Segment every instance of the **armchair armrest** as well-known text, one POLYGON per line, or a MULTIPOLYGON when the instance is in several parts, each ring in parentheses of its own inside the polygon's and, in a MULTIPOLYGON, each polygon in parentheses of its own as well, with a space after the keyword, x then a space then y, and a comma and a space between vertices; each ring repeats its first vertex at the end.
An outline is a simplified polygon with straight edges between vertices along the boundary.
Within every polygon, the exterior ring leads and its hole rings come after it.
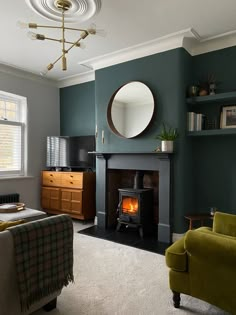
POLYGON ((215 264, 213 265, 220 264, 224 264, 228 266, 231 265, 235 268, 236 260, 236 238, 234 237, 223 235, 216 233, 208 231, 205 232, 196 230, 191 230, 186 233, 185 238, 185 243, 184 245, 188 255, 197 257, 206 261, 215 264))
POLYGON ((186 251, 184 247, 184 237, 182 237, 182 238, 178 240, 169 247, 167 249, 165 254, 166 262, 167 266, 172 269, 178 271, 186 271, 187 269, 187 256, 186 251))

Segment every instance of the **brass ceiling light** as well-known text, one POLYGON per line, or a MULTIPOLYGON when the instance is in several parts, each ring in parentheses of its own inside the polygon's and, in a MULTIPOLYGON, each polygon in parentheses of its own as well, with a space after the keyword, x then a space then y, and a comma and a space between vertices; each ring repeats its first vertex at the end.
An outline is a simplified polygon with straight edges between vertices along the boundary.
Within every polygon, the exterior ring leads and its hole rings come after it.
POLYGON ((45 70, 40 73, 42 75, 46 75, 54 66, 61 59, 61 67, 63 71, 67 70, 67 61, 66 56, 73 47, 78 47, 83 48, 83 44, 81 41, 85 39, 87 36, 96 34, 105 35, 105 34, 101 29, 100 31, 96 30, 96 27, 93 23, 88 29, 84 29, 69 27, 65 26, 66 19, 70 22, 74 23, 81 19, 82 14, 88 15, 83 18, 88 19, 98 11, 100 10, 101 4, 100 0, 92 0, 95 2, 88 2, 88 5, 92 3, 95 7, 84 6, 85 0, 55 0, 57 1, 49 0, 25 0, 30 7, 36 12, 45 17, 52 20, 60 21, 61 25, 54 26, 50 25, 41 25, 34 23, 28 23, 18 22, 18 26, 22 28, 39 29, 37 28, 57 29, 61 30, 61 37, 60 39, 44 36, 46 35, 29 32, 28 35, 31 39, 36 40, 44 40, 55 41, 61 43, 61 55, 53 62, 48 64, 45 70), (66 31, 70 31, 79 32, 79 37, 74 41, 70 41, 66 40, 66 31), (79 17, 73 16, 79 13, 79 17), (71 9, 72 13, 68 13, 71 9), (69 46, 66 48, 66 44, 69 46))

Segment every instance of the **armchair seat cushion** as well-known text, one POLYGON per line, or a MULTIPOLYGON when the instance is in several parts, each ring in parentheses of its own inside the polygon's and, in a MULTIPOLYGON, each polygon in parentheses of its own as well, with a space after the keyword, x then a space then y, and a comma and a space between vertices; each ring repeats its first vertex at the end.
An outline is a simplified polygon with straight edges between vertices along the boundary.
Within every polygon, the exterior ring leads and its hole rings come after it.
POLYGON ((167 266, 173 270, 177 271, 181 271, 183 272, 187 271, 187 255, 186 251, 184 247, 184 238, 181 238, 171 245, 166 251, 166 260, 167 266))

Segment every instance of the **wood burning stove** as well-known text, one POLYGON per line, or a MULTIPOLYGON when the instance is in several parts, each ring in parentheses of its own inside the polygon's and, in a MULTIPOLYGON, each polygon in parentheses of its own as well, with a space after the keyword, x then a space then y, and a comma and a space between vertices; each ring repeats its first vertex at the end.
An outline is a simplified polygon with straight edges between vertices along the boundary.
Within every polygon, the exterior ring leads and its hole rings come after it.
POLYGON ((143 237, 144 235, 152 233, 153 229, 154 222, 153 213, 153 189, 145 188, 142 187, 142 180, 143 174, 137 171, 134 182, 134 188, 118 189, 119 193, 119 202, 117 211, 118 213, 118 218, 117 231, 119 231, 122 226, 129 227, 133 227, 139 230, 140 237, 143 237))
POLYGON ((99 228, 107 229, 117 223, 117 216, 115 212, 119 203, 119 199, 118 188, 133 187, 128 184, 123 185, 121 182, 121 185, 116 187, 110 184, 111 172, 120 170, 125 171, 132 171, 139 170, 145 172, 153 172, 158 173, 158 186, 147 185, 146 187, 152 187, 154 192, 154 215, 156 218, 154 225, 154 230, 157 241, 165 243, 171 243, 171 206, 173 197, 171 188, 172 184, 171 173, 172 175, 172 154, 160 152, 159 153, 155 152, 134 152, 106 153, 96 152, 97 162, 97 181, 99 181, 99 185, 97 185, 97 196, 96 200, 97 218, 97 223, 99 228), (112 194, 117 195, 117 199, 115 203, 110 202, 111 197, 112 194), (110 213, 114 210, 114 215, 110 213), (156 187, 158 191, 156 193, 156 187))

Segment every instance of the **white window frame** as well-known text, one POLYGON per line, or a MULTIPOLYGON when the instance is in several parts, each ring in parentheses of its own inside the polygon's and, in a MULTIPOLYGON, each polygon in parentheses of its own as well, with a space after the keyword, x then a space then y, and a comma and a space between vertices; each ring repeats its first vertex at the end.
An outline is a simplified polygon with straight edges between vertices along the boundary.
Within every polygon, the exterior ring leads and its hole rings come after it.
MULTIPOLYGON (((0 91, 0 100, 9 101, 16 103, 19 108, 19 121, 12 121, 8 120, 0 119, 0 124, 3 125, 16 126, 20 126, 21 128, 21 165, 19 170, 3 171, 0 170, 0 178, 3 177, 9 177, 26 176, 27 174, 27 99, 28 98, 17 95, 9 93, 2 91, 0 91)), ((0 158, 1 160, 1 156, 0 154, 0 158)))

